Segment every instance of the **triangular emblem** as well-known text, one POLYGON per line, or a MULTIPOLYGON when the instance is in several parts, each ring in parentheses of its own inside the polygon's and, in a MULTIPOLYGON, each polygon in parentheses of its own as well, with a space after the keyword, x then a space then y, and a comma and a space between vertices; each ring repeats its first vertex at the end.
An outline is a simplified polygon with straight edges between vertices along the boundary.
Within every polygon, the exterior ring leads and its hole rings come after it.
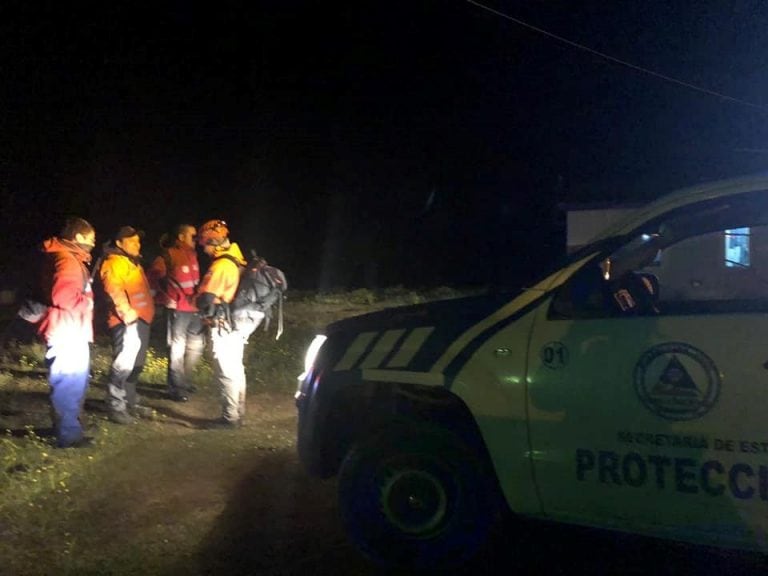
POLYGON ((650 394, 657 395, 672 395, 677 396, 700 397, 700 391, 683 365, 679 360, 676 355, 673 355, 661 375, 659 380, 653 388, 650 394))

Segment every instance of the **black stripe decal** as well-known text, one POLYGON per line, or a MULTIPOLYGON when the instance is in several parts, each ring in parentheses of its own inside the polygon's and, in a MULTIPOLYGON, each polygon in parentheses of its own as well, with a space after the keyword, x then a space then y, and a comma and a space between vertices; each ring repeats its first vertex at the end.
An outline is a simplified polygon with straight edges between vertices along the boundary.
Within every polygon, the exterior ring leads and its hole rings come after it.
POLYGON ((376 337, 372 338, 368 345, 349 370, 360 370, 360 367, 363 362, 375 347, 386 331, 381 331, 377 333, 376 337))
POLYGON ((435 363, 446 350, 452 342, 456 341, 461 335, 489 315, 495 312, 498 308, 489 311, 485 316, 472 318, 470 322, 463 318, 459 321, 440 324, 429 336, 416 355, 408 365, 408 369, 419 371, 429 371, 435 363))
POLYGON ((487 341, 494 335, 532 310, 540 305, 542 301, 550 297, 551 293, 545 293, 528 304, 515 313, 491 326, 481 333, 462 349, 459 353, 448 365, 445 370, 446 386, 449 390, 451 388, 457 375, 461 370, 472 355, 487 341))
POLYGON ((398 352, 407 338, 413 331, 415 327, 412 327, 405 330, 401 336, 397 339, 389 353, 386 354, 380 364, 381 367, 386 367, 392 359, 398 352))

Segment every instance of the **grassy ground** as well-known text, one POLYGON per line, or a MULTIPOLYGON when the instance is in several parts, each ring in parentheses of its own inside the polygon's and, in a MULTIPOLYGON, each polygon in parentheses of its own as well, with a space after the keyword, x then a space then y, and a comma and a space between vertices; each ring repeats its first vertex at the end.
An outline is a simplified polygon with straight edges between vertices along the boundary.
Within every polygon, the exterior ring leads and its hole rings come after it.
POLYGON ((107 421, 103 397, 110 359, 109 344, 103 336, 97 339, 92 360, 92 383, 86 401, 87 434, 95 438, 96 447, 79 450, 52 449, 42 345, 7 342, 0 353, 0 575, 73 574, 232 574, 301 572, 318 558, 342 549, 344 573, 366 573, 367 564, 348 548, 333 513, 334 492, 327 484, 311 482, 302 474, 295 457, 295 410, 293 396, 305 348, 317 331, 330 321, 383 307, 457 295, 446 290, 424 295, 394 290, 382 296, 365 290, 339 295, 293 297, 286 305, 285 334, 276 342, 273 331, 255 333, 247 349, 248 411, 246 427, 236 431, 206 431, 205 424, 220 414, 217 390, 212 384, 208 354, 194 375, 198 391, 187 404, 175 404, 165 397, 166 362, 161 322, 153 327, 153 341, 139 389, 145 404, 155 409, 155 419, 121 427, 107 421), (313 529, 309 530, 303 514, 313 515, 313 529), (319 521, 322 537, 316 536, 319 521))

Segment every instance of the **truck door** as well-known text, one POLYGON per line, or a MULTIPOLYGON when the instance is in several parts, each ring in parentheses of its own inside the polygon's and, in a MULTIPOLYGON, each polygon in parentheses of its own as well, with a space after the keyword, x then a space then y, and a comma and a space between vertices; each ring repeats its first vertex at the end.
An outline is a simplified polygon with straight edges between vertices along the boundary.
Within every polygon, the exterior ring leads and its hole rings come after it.
POLYGON ((545 514, 563 520, 750 546, 764 541, 768 525, 768 422, 768 228, 764 223, 766 210, 751 197, 724 207, 712 202, 658 219, 617 251, 599 256, 573 275, 536 314, 530 341, 527 376, 531 451, 539 494, 545 514))

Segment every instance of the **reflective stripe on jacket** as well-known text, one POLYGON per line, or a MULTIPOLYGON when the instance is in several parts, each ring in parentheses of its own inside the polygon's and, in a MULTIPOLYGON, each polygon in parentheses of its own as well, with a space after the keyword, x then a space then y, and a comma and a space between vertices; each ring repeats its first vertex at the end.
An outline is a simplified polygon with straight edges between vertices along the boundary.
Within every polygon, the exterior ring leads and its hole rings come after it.
POLYGON ((149 284, 143 269, 138 262, 118 249, 113 249, 107 252, 100 269, 100 277, 106 294, 110 302, 110 306, 107 317, 107 321, 110 328, 122 323, 129 324, 140 318, 150 324, 154 316, 154 304, 151 294, 149 284))
POLYGON ((200 274, 196 250, 181 246, 174 246, 166 250, 165 254, 157 257, 149 268, 147 273, 156 303, 171 309, 187 312, 197 311, 194 301, 195 290, 200 280, 200 274))

